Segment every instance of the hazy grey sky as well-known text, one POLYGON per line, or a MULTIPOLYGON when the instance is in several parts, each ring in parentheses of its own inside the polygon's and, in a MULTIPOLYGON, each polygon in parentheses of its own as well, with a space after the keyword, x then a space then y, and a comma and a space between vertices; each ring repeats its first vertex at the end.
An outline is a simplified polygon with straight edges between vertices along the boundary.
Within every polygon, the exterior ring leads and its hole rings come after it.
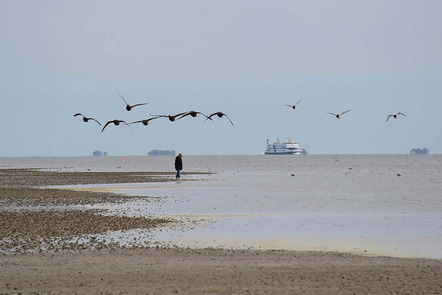
POLYGON ((311 154, 408 153, 411 148, 426 147, 433 153, 442 153, 442 17, 442 1, 372 1, 240 1, 144 1, 18 1, 0 0, 0 115, 2 122, 0 129, 0 157, 19 156, 75 156, 90 155, 96 149, 105 151, 110 155, 143 155, 152 149, 166 149, 189 154, 258 154, 264 152, 266 140, 293 138, 311 154), (132 121, 148 118, 150 114, 174 114, 193 109, 209 114, 218 111, 226 112, 235 124, 233 128, 225 117, 203 123, 204 119, 187 117, 174 123, 164 119, 153 120, 149 126, 133 125, 131 130, 125 126, 109 126, 103 133, 95 122, 84 123, 72 115, 78 112, 94 117, 103 123, 113 119, 132 121), (131 103, 150 102, 146 105, 127 112, 117 90, 131 103), (387 115, 400 111, 408 116, 385 122, 387 115), (340 112, 351 109, 340 121, 326 112, 340 112), (295 111, 282 105, 296 103, 301 97, 305 97, 295 111))

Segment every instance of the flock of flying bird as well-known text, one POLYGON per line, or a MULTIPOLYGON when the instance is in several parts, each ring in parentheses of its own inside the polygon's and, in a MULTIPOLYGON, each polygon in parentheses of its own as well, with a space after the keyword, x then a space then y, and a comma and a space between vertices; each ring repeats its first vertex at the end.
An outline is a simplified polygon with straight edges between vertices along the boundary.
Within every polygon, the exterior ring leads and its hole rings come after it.
MULTIPOLYGON (((328 112, 327 113, 332 115, 336 117, 337 119, 341 119, 341 116, 346 113, 351 111, 351 109, 337 114, 328 112)), ((396 113, 398 114, 392 114, 388 115, 386 121, 388 121, 392 116, 395 120, 396 119, 398 115, 402 115, 406 117, 406 115, 401 112, 396 113)), ((292 105, 284 105, 296 110, 297 105, 305 98, 303 96, 296 104, 292 105)))
MULTIPOLYGON (((200 112, 191 110, 193 111, 184 112, 173 115, 150 115, 153 116, 149 118, 128 123, 123 120, 116 120, 118 119, 108 121, 104 126, 101 131, 102 133, 106 127, 110 124, 114 124, 116 127, 122 123, 130 127, 130 124, 134 124, 141 123, 146 126, 148 125, 150 121, 156 119, 164 117, 169 119, 169 121, 173 122, 188 116, 196 117, 198 115, 203 115, 206 119, 204 122, 208 120, 212 120, 212 117, 217 116, 221 118, 225 116, 230 122, 233 127, 234 125, 230 118, 226 114, 222 112, 216 112, 209 115, 206 115, 200 112)), ((129 105, 123 96, 118 92, 118 96, 119 95, 126 105, 126 110, 131 111, 135 107, 149 104, 147 103, 140 103, 132 105, 129 105)), ((82 116, 84 122, 88 122, 89 120, 93 120, 101 126, 101 123, 94 118, 90 117, 87 117, 80 113, 77 113, 73 116, 82 116)), ((351 111, 351 109, 340 113, 327 113, 334 116, 338 119, 341 119, 342 115, 351 111)), ((396 114, 392 114, 388 115, 386 121, 388 121, 392 117, 395 119, 400 115, 407 117, 404 113, 400 112, 396 114)), ((292 105, 285 105, 295 110, 300 102, 305 98, 303 96, 296 104, 292 105)))
MULTIPOLYGON (((206 119, 204 122, 208 120, 213 120, 212 117, 216 116, 220 118, 225 116, 230 122, 233 127, 234 125, 230 118, 226 114, 222 112, 216 112, 209 115, 206 115, 200 112, 191 110, 193 111, 182 112, 175 115, 151 115, 152 117, 145 119, 136 121, 129 123, 123 120, 114 119, 107 122, 102 129, 101 132, 103 132, 106 127, 110 124, 114 124, 116 127, 122 123, 130 127, 130 124, 142 123, 143 125, 147 126, 151 120, 152 120, 164 117, 169 119, 169 121, 173 122, 188 116, 196 117, 198 115, 203 115, 206 119)), ((140 103, 132 105, 129 105, 124 97, 118 92, 118 94, 126 105, 126 110, 131 111, 135 107, 149 104, 147 103, 140 103)), ((101 126, 103 125, 99 121, 91 117, 87 117, 80 113, 76 113, 73 117, 81 116, 84 122, 88 122, 90 120, 94 121, 101 126)))

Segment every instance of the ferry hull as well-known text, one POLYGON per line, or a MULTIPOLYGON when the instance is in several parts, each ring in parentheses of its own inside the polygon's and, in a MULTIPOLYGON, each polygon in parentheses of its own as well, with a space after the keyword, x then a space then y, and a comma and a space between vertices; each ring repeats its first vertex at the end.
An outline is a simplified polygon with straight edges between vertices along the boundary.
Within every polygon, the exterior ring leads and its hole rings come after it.
POLYGON ((267 152, 267 151, 263 154, 268 155, 298 155, 303 153, 297 151, 295 152, 289 151, 291 152, 267 152))

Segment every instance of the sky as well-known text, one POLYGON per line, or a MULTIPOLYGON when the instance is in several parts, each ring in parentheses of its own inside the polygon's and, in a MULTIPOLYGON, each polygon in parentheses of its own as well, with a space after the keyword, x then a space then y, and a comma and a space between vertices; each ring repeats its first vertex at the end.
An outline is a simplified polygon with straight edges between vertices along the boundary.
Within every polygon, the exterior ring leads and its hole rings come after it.
POLYGON ((408 154, 411 148, 428 148, 432 154, 442 154, 442 17, 442 1, 379 0, 297 1, 227 0, 223 1, 141 0, 66 1, 50 0, 0 0, 0 157, 65 156, 89 156, 97 149, 113 156, 145 155, 152 149, 171 150, 188 155, 222 155, 263 154, 267 141, 294 139, 310 154, 408 154), (207 115, 220 111, 227 114, 234 123, 234 128, 225 117, 204 122, 204 116, 186 117, 173 123, 164 118, 153 120, 146 126, 140 124, 109 126, 102 132, 100 126, 92 121, 85 123, 73 114, 78 112, 104 123, 116 119, 131 122, 148 118, 152 115, 171 115, 195 109, 207 115), (131 104, 149 102, 128 112, 118 92, 131 104), (407 114, 386 122, 387 116, 398 112, 407 114), (327 113, 339 113, 350 109, 340 120, 327 113), (298 102, 304 96, 295 111, 284 105, 298 102))

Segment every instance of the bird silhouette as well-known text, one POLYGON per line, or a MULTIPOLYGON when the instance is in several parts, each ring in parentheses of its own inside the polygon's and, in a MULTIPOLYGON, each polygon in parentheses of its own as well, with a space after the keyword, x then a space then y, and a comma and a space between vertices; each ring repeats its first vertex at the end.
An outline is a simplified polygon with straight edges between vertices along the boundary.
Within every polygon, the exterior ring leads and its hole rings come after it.
POLYGON ((339 114, 331 113, 327 113, 333 115, 334 116, 338 119, 340 119, 342 115, 352 110, 349 110, 345 111, 339 114))
POLYGON ((183 116, 181 115, 185 114, 185 112, 180 113, 175 115, 154 115, 150 114, 151 116, 160 117, 165 117, 169 119, 169 121, 174 122, 177 118, 178 117, 183 116))
POLYGON ((406 117, 406 115, 400 112, 396 113, 398 114, 392 114, 388 115, 387 119, 385 120, 388 121, 390 117, 394 117, 392 118, 396 119, 398 115, 402 115, 406 117))
POLYGON ((198 114, 202 115, 208 119, 213 120, 206 115, 200 112, 196 111, 192 111, 194 110, 187 112, 186 112, 177 118, 177 120, 185 117, 190 115, 191 116, 195 118, 198 114))
POLYGON ((303 97, 294 105, 284 105, 290 107, 293 109, 296 109, 297 105, 305 98, 303 97))
POLYGON ((76 113, 74 116, 74 117, 77 116, 81 116, 83 117, 83 121, 85 122, 89 122, 87 121, 92 120, 96 122, 101 126, 101 123, 99 122, 95 119, 91 117, 86 117, 80 113, 76 113))
POLYGON ((225 114, 221 112, 216 112, 208 116, 206 120, 204 122, 211 118, 212 117, 216 115, 217 116, 220 118, 223 118, 221 117, 226 116, 228 120, 229 120, 233 127, 234 127, 234 125, 230 118, 225 114))
POLYGON ((147 103, 142 103, 131 105, 129 105, 122 95, 117 91, 119 95, 122 99, 126 105, 126 109, 127 111, 131 111, 133 107, 149 104, 147 103))
POLYGON ((101 131, 102 133, 106 127, 110 124, 112 123, 116 126, 117 126, 121 123, 122 123, 126 124, 130 129, 129 123, 128 125, 124 120, 111 120, 106 123, 101 131))
POLYGON ((153 117, 148 119, 136 121, 129 123, 130 124, 141 123, 146 126, 148 125, 149 121, 151 121, 151 120, 159 118, 160 117, 153 117))

